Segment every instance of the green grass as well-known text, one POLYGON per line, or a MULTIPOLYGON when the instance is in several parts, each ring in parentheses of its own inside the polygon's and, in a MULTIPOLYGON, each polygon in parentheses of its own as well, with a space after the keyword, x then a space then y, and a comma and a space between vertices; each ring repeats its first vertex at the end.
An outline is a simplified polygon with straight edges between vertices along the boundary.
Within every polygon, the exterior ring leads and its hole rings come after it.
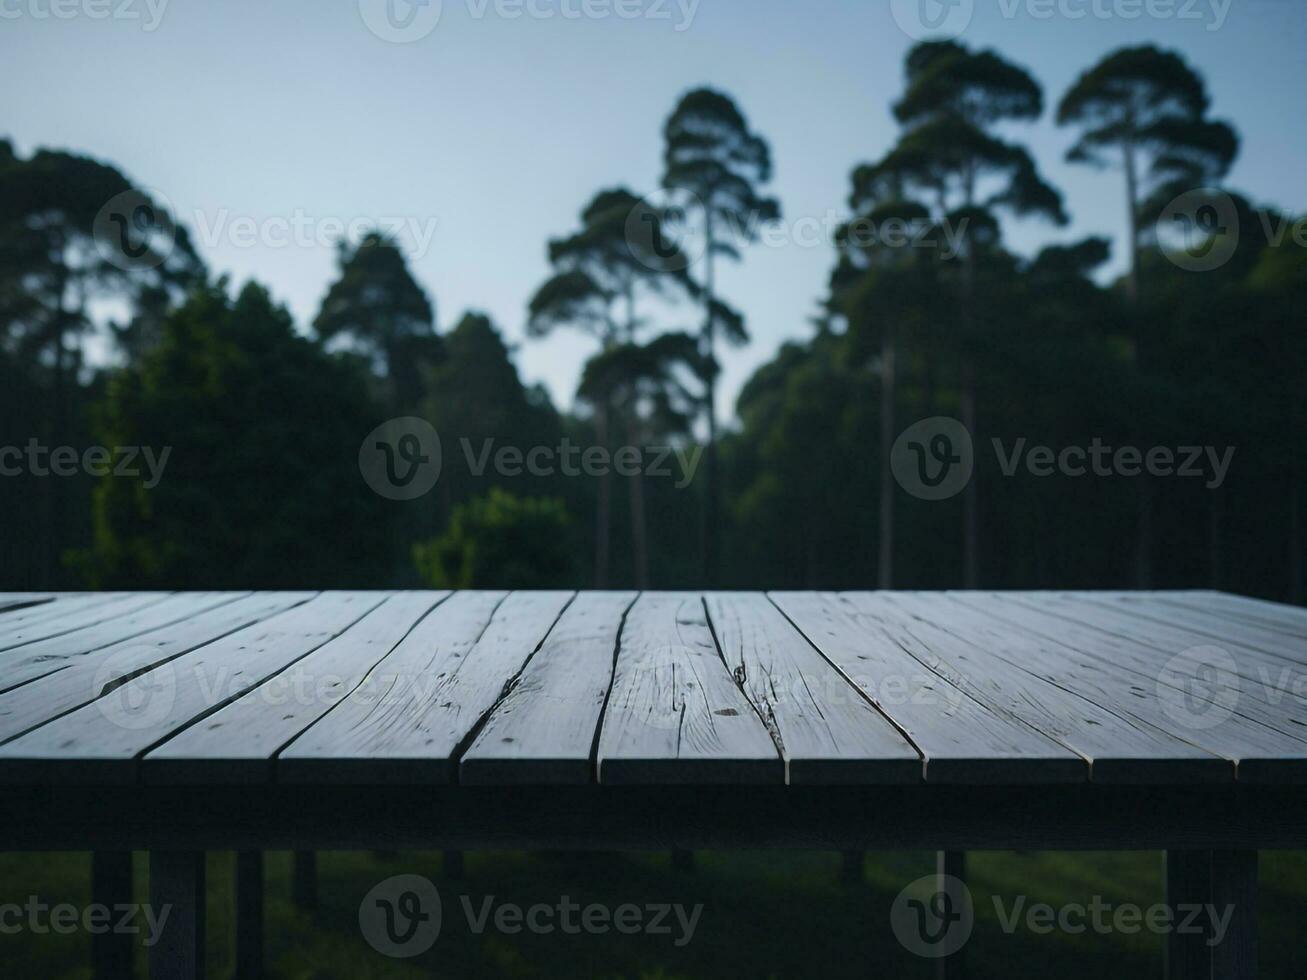
MULTIPOLYGON (((403 980, 422 977, 559 978, 593 977, 662 980, 733 977, 929 978, 934 967, 901 949, 889 929, 889 906, 903 884, 932 870, 932 854, 868 854, 865 885, 846 887, 839 884, 839 858, 828 853, 698 853, 693 872, 674 871, 666 855, 477 853, 468 855, 463 882, 444 878, 439 853, 407 853, 379 859, 369 852, 319 855, 320 908, 313 916, 296 910, 289 901, 290 855, 268 855, 266 929, 268 976, 290 980, 403 980), (464 917, 461 894, 478 906, 490 894, 499 902, 555 904, 563 894, 582 904, 673 902, 705 905, 692 942, 678 949, 671 936, 472 933, 464 917), (443 900, 441 936, 428 953, 409 961, 386 959, 362 940, 357 921, 359 903, 372 886, 392 874, 423 873, 437 884, 443 900)), ((1162 900, 1161 859, 1157 853, 1049 853, 974 853, 968 871, 976 908, 976 928, 967 950, 969 973, 976 978, 1126 978, 1162 976, 1162 939, 1159 935, 1003 933, 994 910, 994 894, 1009 905, 1017 895, 1056 906, 1101 895, 1108 902, 1148 905, 1162 900)), ((1267 853, 1261 860, 1262 977, 1297 979, 1307 974, 1307 954, 1298 943, 1300 924, 1307 915, 1307 853, 1267 853)), ((0 905, 36 895, 46 902, 88 903, 90 855, 79 854, 0 855, 0 905)), ((38 934, 0 934, 0 977, 89 979, 90 940, 86 934, 38 934)), ((222 979, 232 974, 232 855, 214 852, 209 859, 209 976, 222 979)), ((148 873, 144 855, 137 854, 137 900, 144 900, 148 873)), ((145 952, 138 943, 138 976, 145 976, 145 952)))

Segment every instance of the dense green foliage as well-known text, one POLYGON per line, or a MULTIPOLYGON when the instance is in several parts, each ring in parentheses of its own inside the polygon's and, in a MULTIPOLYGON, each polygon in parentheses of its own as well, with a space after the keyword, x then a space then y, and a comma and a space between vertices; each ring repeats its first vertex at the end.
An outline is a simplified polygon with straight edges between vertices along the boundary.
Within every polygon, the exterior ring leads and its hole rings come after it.
POLYGON ((1006 222, 1041 217, 1049 228, 1071 218, 1020 135, 1050 104, 1037 78, 1001 53, 932 41, 911 49, 893 106, 898 138, 851 169, 847 203, 819 313, 748 380, 726 425, 712 406, 720 341, 748 342, 748 323, 718 292, 715 262, 746 259, 763 223, 779 220, 769 145, 728 94, 700 87, 678 99, 664 125, 661 188, 649 198, 617 181, 580 203, 577 226, 544 246, 549 272, 523 311, 528 343, 566 328, 593 338, 570 412, 521 380, 513 349, 486 316, 471 312, 443 331, 401 245, 379 232, 340 244, 338 268, 313 323, 298 329, 264 286, 214 281, 164 207, 108 163, 43 149, 25 158, 0 141, 0 463, 24 463, 0 479, 0 588, 365 586, 838 587, 1221 587, 1301 602, 1307 421, 1298 388, 1307 372, 1307 250, 1291 218, 1221 186, 1240 147, 1233 125, 1213 119, 1204 78, 1177 54, 1145 46, 1109 53, 1054 101, 1075 161, 1122 172, 1133 228, 1120 248, 1128 271, 1118 282, 1102 274, 1114 243, 1060 240, 1026 257, 1004 243, 1006 222), (937 415, 961 418, 975 443, 975 474, 961 493, 943 501, 918 500, 894 479, 890 445, 911 424, 937 415), (372 493, 360 470, 360 446, 382 421, 419 415, 440 433, 441 469, 433 490, 412 501, 372 493), (1191 445, 1229 460, 1221 481, 1194 477, 1032 473, 1013 451, 1083 449, 1095 444, 1176 453, 1191 445), (44 476, 26 465, 25 446, 144 447, 169 454, 162 474, 44 476), (117 230, 134 258, 119 262, 103 241, 103 210, 126 193, 135 204, 117 230), (1167 204, 1190 192, 1221 221, 1172 221, 1167 204), (577 472, 572 454, 590 451, 609 463, 577 472), (1217 251, 1223 259, 1195 272, 1183 260, 1217 251), (635 470, 611 466, 623 449, 637 449, 635 470), (548 466, 522 466, 534 449, 548 466))

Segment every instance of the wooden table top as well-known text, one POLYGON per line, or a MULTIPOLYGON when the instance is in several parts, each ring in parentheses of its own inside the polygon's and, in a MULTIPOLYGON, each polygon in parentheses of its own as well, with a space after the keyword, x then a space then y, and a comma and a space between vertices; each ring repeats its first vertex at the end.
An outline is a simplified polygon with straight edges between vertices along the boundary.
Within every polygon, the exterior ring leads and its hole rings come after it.
POLYGON ((509 785, 967 784, 986 785, 1101 783, 1139 786, 1243 782, 1307 784, 1307 610, 1213 592, 1091 593, 419 592, 0 593, 0 781, 30 785, 414 784, 509 785))

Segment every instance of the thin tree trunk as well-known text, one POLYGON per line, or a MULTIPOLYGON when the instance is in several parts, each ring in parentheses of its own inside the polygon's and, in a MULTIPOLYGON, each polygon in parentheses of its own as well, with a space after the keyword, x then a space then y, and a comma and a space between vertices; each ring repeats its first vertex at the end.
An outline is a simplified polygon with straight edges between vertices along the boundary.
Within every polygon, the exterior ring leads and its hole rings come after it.
POLYGON ((1139 298, 1139 256, 1138 187, 1134 146, 1128 141, 1123 146, 1124 168, 1127 188, 1129 265, 1127 276, 1127 295, 1132 305, 1137 303, 1139 298))
MULTIPOLYGON (((961 422, 974 441, 977 437, 975 370, 969 349, 974 329, 975 262, 974 243, 968 242, 963 268, 963 295, 961 307, 962 342, 960 406, 961 422)), ((979 588, 978 471, 973 471, 972 477, 965 486, 963 493, 963 582, 966 589, 979 588)), ((968 206, 972 202, 969 189, 968 206)))
POLYGON ((1288 541, 1290 562, 1289 589, 1290 601, 1295 604, 1303 604, 1303 557, 1302 552, 1300 492, 1296 479, 1290 490, 1290 513, 1288 541))
MULTIPOLYGON (((974 471, 964 490, 964 588, 975 589, 979 587, 979 530, 978 471, 974 471)), ((974 366, 968 356, 962 364, 962 384, 960 404, 961 420, 966 430, 975 437, 977 423, 976 414, 976 383, 974 366)))
POLYGON ((1219 488, 1210 492, 1209 507, 1208 549, 1209 567, 1209 587, 1215 590, 1221 589, 1222 537, 1224 510, 1224 491, 1219 488))
MULTIPOLYGON (((595 586, 598 590, 607 588, 609 580, 611 505, 611 472, 609 467, 600 475, 598 491, 595 540, 595 586)), ((596 434, 599 444, 606 450, 608 446, 608 405, 601 403, 596 406, 595 418, 596 434)))
MULTIPOLYGON (((1139 309, 1140 293, 1138 197, 1137 163, 1133 144, 1128 139, 1123 145, 1123 160, 1127 190, 1129 266, 1127 277, 1127 298, 1131 309, 1134 333, 1134 358, 1136 371, 1142 374, 1145 368, 1143 324, 1139 309)), ((1153 487, 1148 476, 1142 475, 1139 482, 1138 510, 1135 555, 1135 584, 1140 590, 1152 587, 1153 487)))
MULTIPOLYGON (((960 405, 961 422, 974 441, 977 437, 976 424, 976 388, 975 371, 971 359, 970 344, 974 330, 975 260, 975 242, 967 239, 962 269, 962 300, 960 313, 962 352, 960 368, 961 378, 960 405)), ((978 589, 979 581, 978 484, 979 474, 975 470, 963 491, 963 582, 966 589, 978 589)), ((974 162, 968 165, 965 175, 964 197, 967 209, 974 206, 976 172, 974 162)))
MULTIPOLYGON (((68 408, 68 395, 67 334, 70 315, 66 307, 66 294, 68 290, 69 276, 66 265, 61 265, 59 275, 56 318, 53 390, 54 408, 52 444, 56 447, 70 444, 67 428, 70 415, 68 408)), ((61 558, 66 538, 66 512, 64 486, 64 480, 53 479, 49 488, 50 523, 44 568, 45 587, 54 588, 61 584, 61 558)))
POLYGON ((706 380, 706 409, 707 435, 705 481, 701 531, 702 571, 703 584, 708 587, 716 585, 717 565, 717 524, 718 498, 717 422, 715 402, 716 380, 715 349, 715 307, 714 229, 711 211, 705 210, 706 257, 705 282, 706 319, 704 330, 704 345, 708 366, 708 376, 706 380))
POLYGON ((881 368, 880 427, 881 450, 880 473, 878 581, 879 589, 892 589, 894 537, 894 495, 891 465, 891 452, 894 438, 895 418, 896 356, 893 327, 887 324, 882 344, 881 368))
MULTIPOLYGON (((637 589, 643 590, 649 587, 646 512, 643 467, 639 467, 637 472, 628 478, 629 499, 635 584, 637 589)), ((628 443, 632 446, 641 446, 636 404, 633 399, 628 407, 626 425, 628 443)))

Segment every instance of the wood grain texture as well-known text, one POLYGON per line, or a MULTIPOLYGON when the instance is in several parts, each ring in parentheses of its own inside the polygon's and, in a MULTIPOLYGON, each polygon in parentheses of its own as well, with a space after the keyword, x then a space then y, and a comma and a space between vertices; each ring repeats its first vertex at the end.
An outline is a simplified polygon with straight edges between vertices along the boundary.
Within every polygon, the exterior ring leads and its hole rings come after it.
POLYGON ((1251 699, 1238 699, 1228 711, 1202 691, 1173 683, 1161 671, 1152 650, 1140 655, 1127 640, 1088 628, 1028 604, 1018 594, 950 593, 952 598, 990 619, 990 628, 1006 642, 1016 642, 1023 633, 1013 633, 1014 628, 1041 639, 1037 647, 1022 647, 1022 660, 1043 675, 1092 700, 1111 699, 1122 711, 1133 704, 1135 716, 1236 763, 1236 776, 1240 781, 1302 782, 1307 776, 1305 769, 1307 742, 1276 725, 1277 717, 1251 699), (1200 727, 1188 722, 1189 697, 1219 709, 1221 713, 1203 721, 1200 727))
POLYGON ((382 660, 359 687, 278 755, 277 778, 284 781, 335 781, 346 779, 367 783, 449 781, 456 777, 456 754, 544 640, 571 599, 571 592, 464 592, 442 603, 388 656, 382 660))
POLYGON ((0 593, 0 614, 11 612, 24 608, 50 603, 57 596, 53 593, 14 593, 0 593))
MULTIPOLYGON (((131 599, 132 592, 80 592, 76 593, 51 593, 49 601, 29 606, 15 606, 8 609, 0 619, 0 638, 21 626, 44 622, 93 609, 100 605, 131 599)), ((8 593, 7 595, 17 597, 22 593, 8 593)))
POLYGON ((1090 763, 1092 781, 1141 784, 1231 781, 1235 774, 1232 762, 1169 733, 1163 725, 1168 719, 1155 703, 1151 711, 1138 712, 1133 697, 1088 696, 1066 686, 1067 677, 1057 671, 1057 658, 1029 638, 998 630, 964 606, 940 594, 878 593, 860 599, 860 609, 884 621, 905 648, 990 709, 1026 723, 1084 758, 1090 763))
POLYGON ((1233 620, 1251 623, 1302 638, 1307 637, 1307 608, 1219 592, 1162 592, 1148 594, 1154 595, 1161 601, 1187 608, 1215 613, 1233 620))
POLYGON ((611 683, 618 640, 624 617, 637 596, 632 592, 589 592, 580 594, 564 612, 511 691, 493 711, 481 731, 459 761, 460 782, 471 785, 548 784, 582 784, 596 781, 594 751, 600 720, 611 683))
POLYGON ((0 655, 13 649, 39 641, 63 635, 135 612, 167 598, 169 594, 164 592, 122 593, 89 596, 85 599, 61 600, 49 606, 38 606, 29 611, 21 611, 0 621, 0 655))
POLYGON ((1014 783, 1079 781, 1088 779, 1088 764, 1078 755, 1022 722, 997 714, 912 656, 880 622, 858 610, 856 594, 772 592, 776 605, 843 675, 862 690, 907 735, 925 758, 925 777, 928 782, 981 782, 1014 783))
POLYGON ((602 723, 597 752, 598 779, 605 784, 784 782, 784 769, 776 744, 725 665, 710 631, 701 595, 686 593, 643 593, 631 608, 622 629, 611 691, 602 723))
POLYGON ((272 780, 275 754, 357 688, 369 671, 398 644, 432 609, 449 596, 449 592, 411 592, 392 595, 345 631, 281 672, 145 755, 141 765, 142 777, 149 782, 256 782, 272 780))
POLYGON ((0 744, 104 695, 111 688, 173 658, 313 598, 313 593, 275 593, 234 594, 232 600, 199 612, 189 618, 159 628, 109 646, 67 659, 65 665, 37 680, 0 695, 0 744))
POLYGON ((922 778, 922 756, 846 677, 829 664, 762 593, 708 593, 705 598, 709 622, 727 666, 780 747, 788 783, 916 782, 922 778))
POLYGON ((244 593, 179 593, 163 596, 129 612, 68 632, 24 644, 0 656, 0 692, 8 691, 37 679, 68 668, 111 646, 135 639, 164 627, 180 624, 194 616, 229 603, 244 593))
POLYGON ((148 671, 93 702, 0 747, 0 781, 82 782, 89 784, 132 782, 137 778, 137 758, 169 736, 204 717, 344 631, 386 597, 384 593, 330 592, 148 671))
POLYGON ((1256 658, 1256 663, 1276 665, 1274 661, 1307 668, 1307 640, 1202 610, 1191 610, 1164 602, 1117 599, 1091 594, 1062 594, 1061 598, 1068 598, 1096 609, 1110 611, 1110 623, 1126 623, 1130 620, 1145 620, 1148 626, 1138 627, 1145 636, 1155 637, 1163 644, 1193 640, 1190 645, 1228 645, 1237 658, 1244 649, 1254 650, 1263 655, 1256 658), (1160 636, 1153 628, 1152 623, 1164 628, 1160 636))
POLYGON ((1219 699, 1227 695, 1240 714, 1297 738, 1307 739, 1307 674, 1295 665, 1260 651, 1223 643, 1193 632, 1116 613, 1060 595, 1045 593, 1009 597, 1025 606, 1058 617, 1069 634, 1074 631, 1076 647, 1090 650, 1109 643, 1117 662, 1184 689, 1187 695, 1219 699), (1211 688, 1199 678, 1186 677, 1181 683, 1165 668, 1177 658, 1198 658, 1211 663, 1224 662, 1234 676, 1215 675, 1221 689, 1211 688))

